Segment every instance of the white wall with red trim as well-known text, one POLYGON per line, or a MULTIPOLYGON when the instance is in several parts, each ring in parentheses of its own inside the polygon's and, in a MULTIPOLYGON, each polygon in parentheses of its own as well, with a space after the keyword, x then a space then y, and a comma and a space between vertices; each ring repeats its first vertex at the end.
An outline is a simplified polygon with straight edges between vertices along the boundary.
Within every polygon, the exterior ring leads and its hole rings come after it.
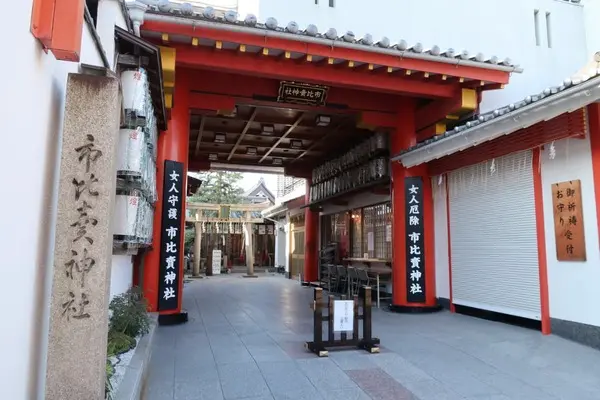
POLYGON ((550 146, 547 144, 541 154, 541 167, 543 190, 543 199, 549 295, 550 317, 568 321, 600 326, 600 314, 594 306, 600 303, 600 255, 597 218, 590 142, 588 134, 585 139, 565 139, 554 143, 556 154, 554 159, 550 159, 550 146), (557 260, 551 184, 577 179, 581 181, 584 228, 587 260, 583 262, 566 262, 557 260))
MULTIPOLYGON (((564 139, 554 143, 555 157, 550 159, 550 144, 546 144, 541 153, 540 163, 543 191, 543 205, 545 232, 550 317, 572 322, 600 326, 600 314, 594 311, 593 304, 600 304, 600 249, 590 143, 588 134, 584 139, 564 139), (556 249, 552 192, 551 184, 577 179, 581 180, 583 213, 587 259, 585 262, 565 262, 557 260, 556 249)), ((436 259, 436 297, 450 299, 450 260, 448 248, 448 214, 446 200, 446 183, 444 178, 434 177, 433 182, 436 259)))
POLYGON ((113 255, 112 258, 110 291, 110 299, 127 291, 132 286, 133 280, 133 275, 132 270, 133 260, 131 255, 113 255))
POLYGON ((435 246, 435 263, 436 285, 436 297, 450 300, 450 270, 448 246, 448 222, 446 181, 445 175, 440 178, 439 176, 432 179, 433 191, 432 189, 434 205, 434 224, 435 236, 434 240, 435 246))
MULTIPOLYGON (((3 285, 3 297, 7 302, 3 315, 3 326, 0 330, 0 353, 6 361, 0 368, 0 399, 43 398, 50 296, 54 249, 62 131, 67 74, 78 71, 77 63, 57 61, 51 53, 46 54, 30 32, 32 1, 22 0, 10 4, 10 11, 0 13, 0 25, 8 38, 6 43, 10 53, 0 65, 0 75, 4 77, 3 92, 6 96, 2 106, 3 143, 0 149, 0 179, 3 195, 0 199, 0 218, 2 229, 0 244, 1 263, 0 269, 5 277, 14 276, 3 285)), ((102 62, 89 30, 83 26, 81 62, 101 66, 102 62)))
MULTIPOLYGON (((25 399, 44 398, 44 381, 46 365, 49 307, 51 291, 55 235, 61 143, 67 75, 78 71, 78 63, 57 61, 51 53, 46 53, 30 31, 32 0, 21 0, 10 4, 10 11, 0 14, 0 25, 5 33, 10 32, 7 47, 13 56, 0 63, 0 73, 4 78, 3 92, 7 97, 2 106, 3 144, 0 148, 0 178, 4 195, 0 199, 0 219, 3 230, 0 242, 1 270, 5 276, 16 276, 3 286, 3 296, 10 304, 3 312, 4 325, 0 332, 0 353, 7 361, 0 368, 0 399, 25 399)), ((83 25, 80 63, 103 66, 101 57, 88 25, 83 25)), ((115 41, 112 32, 109 41, 115 41)), ((118 7, 119 1, 111 0, 118 7)))

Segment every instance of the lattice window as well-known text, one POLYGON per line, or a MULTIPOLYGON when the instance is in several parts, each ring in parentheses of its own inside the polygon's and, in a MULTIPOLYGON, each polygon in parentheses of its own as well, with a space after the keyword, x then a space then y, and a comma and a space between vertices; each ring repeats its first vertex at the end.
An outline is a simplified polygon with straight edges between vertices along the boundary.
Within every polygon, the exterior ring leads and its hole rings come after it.
POLYGON ((375 248, 374 257, 378 259, 384 259, 388 260, 391 259, 391 240, 389 233, 389 229, 391 229, 391 225, 390 225, 388 230, 388 225, 391 224, 391 210, 389 203, 374 206, 375 214, 375 248))
POLYGON ((355 209, 351 211, 352 227, 352 244, 351 253, 353 258, 363 258, 362 243, 362 209, 355 209))
POLYGON ((363 236, 362 240, 363 246, 363 253, 367 253, 369 258, 374 258, 374 254, 375 224, 375 207, 373 206, 363 208, 363 236))

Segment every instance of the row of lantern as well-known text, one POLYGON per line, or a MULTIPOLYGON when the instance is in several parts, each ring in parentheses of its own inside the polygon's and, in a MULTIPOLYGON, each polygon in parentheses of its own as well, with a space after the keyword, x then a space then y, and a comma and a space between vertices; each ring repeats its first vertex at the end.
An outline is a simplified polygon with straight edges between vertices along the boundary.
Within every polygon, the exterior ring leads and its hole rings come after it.
POLYGON ((117 157, 117 188, 114 218, 114 242, 119 243, 134 243, 140 245, 149 245, 152 241, 152 234, 154 215, 153 203, 157 200, 156 181, 156 156, 158 132, 154 108, 152 104, 149 84, 147 73, 143 68, 126 70, 121 73, 122 97, 124 112, 124 116, 118 138, 117 157))
POLYGON ((322 183, 339 175, 344 171, 357 165, 364 163, 374 156, 389 148, 387 134, 382 132, 378 132, 352 149, 341 156, 325 163, 314 169, 312 175, 312 183, 322 183))
POLYGON ((334 196, 370 183, 376 182, 388 176, 389 176, 389 159, 386 157, 379 157, 369 161, 366 163, 343 172, 337 176, 311 186, 310 191, 310 201, 315 202, 329 197, 334 196))
POLYGON ((134 243, 140 245, 148 245, 152 243, 153 225, 153 218, 154 214, 153 207, 143 195, 137 190, 126 191, 122 190, 118 190, 115 198, 115 202, 113 214, 113 233, 115 242, 119 242, 134 243))

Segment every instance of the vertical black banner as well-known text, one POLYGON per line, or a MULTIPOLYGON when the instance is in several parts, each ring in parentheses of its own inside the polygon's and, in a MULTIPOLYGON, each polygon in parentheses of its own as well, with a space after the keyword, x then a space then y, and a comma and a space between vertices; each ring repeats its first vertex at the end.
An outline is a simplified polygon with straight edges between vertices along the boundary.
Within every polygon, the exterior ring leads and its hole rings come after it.
POLYGON ((422 303, 426 302, 425 271, 424 234, 423 207, 423 179, 420 177, 409 177, 404 180, 405 199, 406 255, 407 303, 422 303))
POLYGON ((179 267, 182 255, 181 240, 182 234, 181 229, 184 210, 184 198, 183 185, 184 179, 182 163, 169 160, 165 160, 164 171, 164 178, 162 198, 162 209, 160 247, 160 278, 158 286, 158 311, 176 310, 178 306, 179 290, 179 267))

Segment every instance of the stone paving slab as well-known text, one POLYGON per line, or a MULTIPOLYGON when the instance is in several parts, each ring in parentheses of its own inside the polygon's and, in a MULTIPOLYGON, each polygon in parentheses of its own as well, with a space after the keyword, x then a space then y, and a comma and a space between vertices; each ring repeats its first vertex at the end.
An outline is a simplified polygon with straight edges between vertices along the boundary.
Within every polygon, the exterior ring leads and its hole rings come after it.
POLYGON ((373 332, 383 342, 380 355, 356 350, 330 352, 329 358, 318 358, 304 349, 304 343, 312 338, 312 315, 308 305, 312 302, 312 290, 279 276, 266 276, 253 280, 242 279, 235 274, 192 281, 184 288, 184 306, 189 312, 190 322, 180 326, 157 327, 145 399, 151 400, 393 400, 600 400, 600 352, 554 336, 543 336, 537 331, 445 312, 427 315, 401 315, 375 309, 373 313, 373 332))

